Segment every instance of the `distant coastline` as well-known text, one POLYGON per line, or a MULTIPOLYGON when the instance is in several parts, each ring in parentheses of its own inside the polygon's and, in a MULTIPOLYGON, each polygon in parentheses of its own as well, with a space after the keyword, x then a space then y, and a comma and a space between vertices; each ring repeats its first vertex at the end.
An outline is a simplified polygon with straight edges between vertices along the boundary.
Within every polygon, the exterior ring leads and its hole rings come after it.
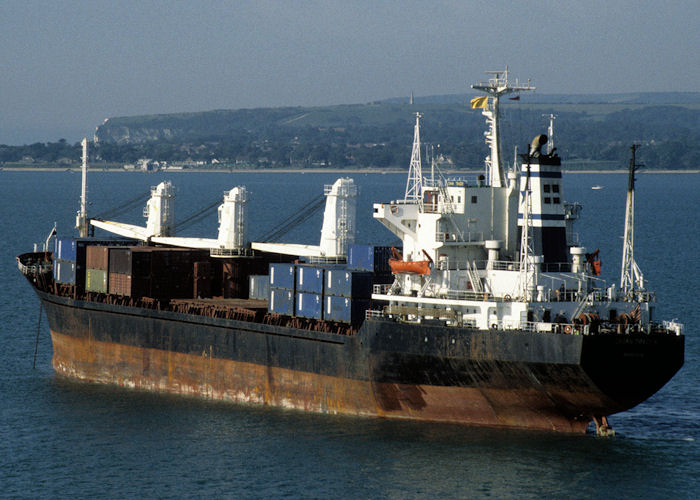
MULTIPOLYGON (((313 174, 326 173, 340 174, 344 173, 353 174, 399 174, 408 172, 408 168, 400 168, 396 167, 384 169, 370 168, 349 168, 345 169, 339 168, 250 168, 236 168, 232 169, 220 168, 208 168, 161 170, 154 172, 145 172, 138 170, 126 170, 122 168, 97 168, 88 168, 88 172, 145 173, 185 173, 189 174, 204 173, 285 173, 313 174)), ((80 167, 65 168, 53 167, 0 167, 0 171, 29 172, 81 172, 80 167)), ((627 169, 565 169, 561 171, 566 174, 627 174, 627 169)), ((696 169, 652 169, 640 170, 637 174, 700 174, 700 168, 696 169)), ((482 170, 445 170, 442 174, 451 175, 476 175, 484 172, 482 170)))

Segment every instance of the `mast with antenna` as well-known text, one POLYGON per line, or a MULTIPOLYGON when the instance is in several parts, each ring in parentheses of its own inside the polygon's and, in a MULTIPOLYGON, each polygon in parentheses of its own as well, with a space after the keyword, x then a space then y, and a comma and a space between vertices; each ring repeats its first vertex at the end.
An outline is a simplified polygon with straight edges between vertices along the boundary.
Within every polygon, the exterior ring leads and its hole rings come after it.
POLYGON ((422 198, 422 176, 420 134, 420 118, 423 116, 417 112, 416 115, 416 123, 414 129, 414 137, 411 160, 404 201, 420 201, 422 198))
POLYGON ((89 229, 87 213, 87 138, 85 138, 81 141, 82 149, 82 175, 81 194, 80 209, 76 218, 76 227, 79 231, 79 235, 84 238, 88 236, 89 229))
POLYGON ((634 144, 631 147, 631 157, 629 165, 627 198, 626 203, 626 216, 625 221, 623 253, 620 288, 623 294, 626 298, 631 299, 635 291, 644 289, 643 280, 643 275, 634 258, 634 196, 635 172, 644 165, 636 163, 635 155, 639 146, 634 144))
POLYGON ((527 85, 520 85, 516 79, 515 84, 509 84, 508 79, 508 66, 505 71, 485 72, 493 76, 488 81, 471 86, 471 88, 487 93, 492 97, 484 107, 482 113, 486 118, 489 129, 486 134, 486 140, 490 147, 490 154, 486 161, 489 178, 489 182, 492 187, 506 187, 506 181, 501 155, 499 119, 499 98, 503 95, 519 92, 536 90, 528 81, 527 85))

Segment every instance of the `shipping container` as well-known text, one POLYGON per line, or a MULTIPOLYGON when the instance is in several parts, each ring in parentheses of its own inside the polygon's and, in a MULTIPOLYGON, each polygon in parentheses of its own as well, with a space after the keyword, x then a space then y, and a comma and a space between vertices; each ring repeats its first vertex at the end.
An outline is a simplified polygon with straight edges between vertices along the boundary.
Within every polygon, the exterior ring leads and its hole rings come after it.
MULTIPOLYGON (((147 292, 144 292, 146 296, 163 300, 173 298, 178 299, 194 297, 194 281, 191 275, 185 276, 172 275, 167 277, 153 276, 150 280, 146 280, 149 287, 147 292)), ((210 293, 205 289, 205 283, 200 282, 201 291, 206 294, 210 293)), ((137 280, 143 278, 136 278, 137 280)))
POLYGON ((370 301, 367 299, 352 299, 347 297, 333 296, 325 296, 324 303, 323 320, 355 324, 356 325, 360 324, 365 319, 365 312, 370 308, 370 301))
POLYGON ((249 298, 253 299, 264 300, 268 300, 270 291, 269 293, 270 288, 269 283, 269 275, 251 275, 249 278, 249 298))
POLYGON ((91 247, 130 246, 138 244, 138 240, 126 239, 107 239, 60 237, 55 240, 54 257, 58 259, 76 262, 77 269, 85 269, 88 267, 98 269, 98 267, 91 267, 86 265, 87 249, 91 247))
POLYGON ((76 261, 76 243, 77 239, 73 237, 56 237, 55 242, 54 257, 61 260, 66 261, 76 261))
POLYGON ((56 259, 53 263, 53 270, 54 282, 65 284, 75 284, 76 276, 76 264, 72 261, 56 259))
POLYGON ((193 294, 194 298, 212 298, 212 279, 207 277, 196 277, 193 281, 193 287, 194 285, 193 294))
POLYGON ((367 298, 371 297, 373 280, 373 273, 366 271, 352 271, 345 269, 327 269, 325 275, 324 295, 328 295, 357 298, 367 298))
POLYGON ((85 287, 86 291, 102 293, 108 293, 108 271, 101 269, 92 269, 88 268, 86 271, 86 282, 85 287))
POLYGON ((296 295, 296 316, 315 319, 323 319, 323 298, 321 294, 314 293, 298 292, 296 295))
POLYGON ((109 252, 110 248, 109 246, 95 245, 91 245, 86 248, 86 268, 88 269, 109 271, 109 252))
POLYGON ((284 315, 293 316, 295 311, 294 299, 295 299, 293 291, 286 289, 276 288, 270 287, 270 294, 268 306, 268 311, 271 312, 284 315))
POLYGON ((126 247, 122 248, 116 248, 111 252, 109 252, 109 263, 108 270, 110 274, 112 273, 130 275, 132 274, 131 255, 131 248, 126 247))
POLYGON ((110 294, 134 297, 134 298, 147 297, 151 297, 150 279, 139 277, 133 277, 130 275, 110 272, 108 276, 108 289, 110 294))
POLYGON ((388 246, 378 246, 353 244, 348 246, 348 263, 347 267, 349 270, 368 271, 379 273, 383 273, 390 272, 389 259, 392 254, 392 247, 388 246))
POLYGON ((269 268, 270 286, 281 289, 294 290, 295 280, 295 265, 292 263, 270 263, 269 268))
POLYGON ((194 278, 213 278, 214 274, 214 267, 211 262, 207 261, 199 261, 194 263, 194 278))
POLYGON ((257 257, 247 257, 226 259, 222 259, 222 286, 224 298, 249 298, 249 275, 260 275, 268 272, 269 265, 267 259, 255 256, 257 257))
POLYGON ((110 294, 118 295, 131 296, 131 283, 132 277, 127 274, 108 272, 108 290, 110 294))
POLYGON ((301 292, 305 292, 317 294, 322 294, 324 286, 324 268, 320 266, 297 264, 296 266, 296 286, 295 290, 301 292))
POLYGON ((192 275, 195 262, 200 261, 206 261, 209 257, 209 250, 176 248, 157 248, 148 248, 151 253, 151 264, 153 273, 161 269, 170 269, 178 271, 185 270, 192 275))

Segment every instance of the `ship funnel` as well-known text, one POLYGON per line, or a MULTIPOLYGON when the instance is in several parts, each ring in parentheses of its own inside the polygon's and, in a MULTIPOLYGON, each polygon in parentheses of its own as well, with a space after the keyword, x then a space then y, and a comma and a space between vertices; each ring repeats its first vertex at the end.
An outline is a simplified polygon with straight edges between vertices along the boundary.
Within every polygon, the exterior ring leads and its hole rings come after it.
POLYGON ((174 230, 174 190, 170 181, 165 181, 151 188, 151 197, 148 201, 144 211, 144 215, 147 219, 146 229, 149 236, 158 237, 173 236, 174 230))
POLYGON ((530 148, 529 155, 536 158, 541 155, 541 147, 547 143, 548 139, 546 135, 542 134, 536 136, 531 143, 530 148))
POLYGON ((239 186, 232 189, 224 193, 224 203, 218 207, 218 216, 219 226, 217 244, 219 248, 230 250, 240 250, 245 248, 249 245, 248 234, 247 207, 247 192, 245 187, 239 186))
POLYGON ((340 178, 332 185, 326 185, 324 191, 326 198, 326 203, 320 243, 321 254, 327 258, 342 257, 346 255, 348 245, 354 243, 356 227, 356 204, 357 188, 352 178, 340 178))

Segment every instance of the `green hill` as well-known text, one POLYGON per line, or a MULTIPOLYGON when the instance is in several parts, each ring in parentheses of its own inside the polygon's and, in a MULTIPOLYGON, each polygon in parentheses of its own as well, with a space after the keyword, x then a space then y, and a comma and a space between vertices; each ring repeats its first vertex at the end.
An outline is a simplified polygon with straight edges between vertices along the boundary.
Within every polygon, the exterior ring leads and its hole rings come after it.
MULTIPOLYGON (((426 146, 431 145, 448 160, 451 169, 480 170, 488 153, 483 137, 485 123, 481 111, 469 109, 467 104, 472 95, 418 97, 410 105, 407 98, 352 105, 221 110, 203 112, 109 118, 97 129, 91 153, 97 161, 127 163, 146 158, 168 162, 187 162, 219 166, 344 168, 351 167, 405 167, 409 162, 416 111, 423 114, 421 136, 426 146)), ((592 163, 622 169, 627 163, 629 144, 642 144, 641 159, 649 168, 686 169, 700 168, 700 93, 641 93, 586 95, 541 95, 522 94, 520 101, 502 100, 503 119, 502 124, 503 151, 507 158, 512 158, 514 147, 522 151, 535 135, 546 132, 549 114, 555 114, 555 144, 567 167, 584 167, 592 163)), ((53 148, 39 144, 30 153, 20 148, 0 146, 0 161, 15 161, 28 155, 34 158, 51 157, 53 148)), ((60 154, 66 156, 66 145, 62 144, 60 154)))

